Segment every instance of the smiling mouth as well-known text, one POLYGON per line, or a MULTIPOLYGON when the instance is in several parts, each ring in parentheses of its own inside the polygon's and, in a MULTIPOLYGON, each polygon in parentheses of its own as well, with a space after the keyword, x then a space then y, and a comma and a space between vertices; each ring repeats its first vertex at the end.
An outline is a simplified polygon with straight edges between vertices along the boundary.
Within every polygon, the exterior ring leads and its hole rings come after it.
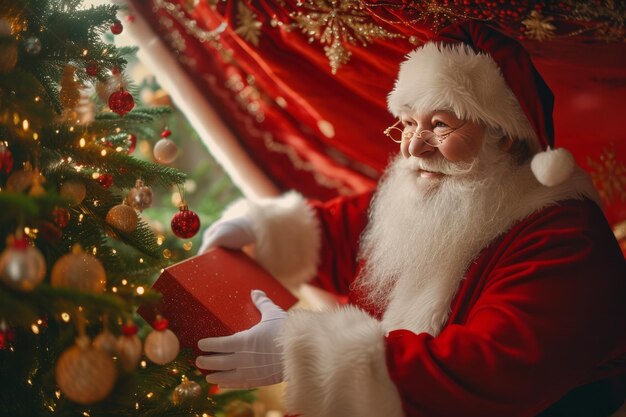
POLYGON ((422 178, 427 178, 431 179, 440 178, 444 176, 445 174, 438 172, 434 172, 422 169, 418 169, 417 172, 418 176, 422 178))

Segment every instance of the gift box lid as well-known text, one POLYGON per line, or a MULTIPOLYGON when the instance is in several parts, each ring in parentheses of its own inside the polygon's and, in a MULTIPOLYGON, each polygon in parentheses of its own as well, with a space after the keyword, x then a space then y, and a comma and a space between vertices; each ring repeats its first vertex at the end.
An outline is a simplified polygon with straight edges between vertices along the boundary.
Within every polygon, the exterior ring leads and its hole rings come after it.
POLYGON ((253 289, 263 290, 276 304, 287 311, 297 300, 283 285, 243 252, 218 248, 214 248, 205 253, 186 260, 165 269, 153 285, 153 289, 161 293, 163 297, 159 306, 141 306, 137 312, 151 324, 158 313, 168 319, 170 328, 178 337, 183 347, 196 348, 200 338, 229 335, 249 328, 260 322, 260 314, 251 299, 250 294, 253 289))

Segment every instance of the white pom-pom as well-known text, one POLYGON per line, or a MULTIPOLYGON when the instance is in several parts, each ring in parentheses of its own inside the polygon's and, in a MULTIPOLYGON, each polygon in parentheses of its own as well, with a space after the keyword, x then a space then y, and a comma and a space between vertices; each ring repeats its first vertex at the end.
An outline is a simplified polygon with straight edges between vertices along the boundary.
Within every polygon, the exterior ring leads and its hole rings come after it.
POLYGON ((574 169, 575 163, 574 159, 571 153, 562 148, 552 150, 548 150, 539 153, 534 156, 531 162, 531 170, 539 182, 544 185, 550 187, 558 185, 568 179, 572 174, 574 169))

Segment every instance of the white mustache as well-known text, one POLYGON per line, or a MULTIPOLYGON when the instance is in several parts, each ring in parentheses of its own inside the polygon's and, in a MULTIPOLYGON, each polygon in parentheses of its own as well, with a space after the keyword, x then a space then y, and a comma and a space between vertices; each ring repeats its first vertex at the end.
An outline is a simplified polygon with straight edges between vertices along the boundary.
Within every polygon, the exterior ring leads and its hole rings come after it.
POLYGON ((443 158, 432 159, 414 158, 410 158, 405 160, 404 161, 403 168, 413 172, 420 170, 452 176, 462 175, 471 172, 474 167, 476 160, 469 162, 460 162, 462 163, 451 162, 443 158))

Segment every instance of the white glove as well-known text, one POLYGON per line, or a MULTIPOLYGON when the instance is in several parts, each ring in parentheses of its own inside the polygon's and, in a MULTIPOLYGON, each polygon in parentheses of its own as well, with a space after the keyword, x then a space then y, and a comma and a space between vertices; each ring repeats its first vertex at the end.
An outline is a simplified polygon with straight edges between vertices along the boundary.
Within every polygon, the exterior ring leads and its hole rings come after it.
POLYGON ((241 216, 225 220, 220 219, 211 225, 203 234, 203 241, 198 253, 200 254, 205 252, 209 249, 218 246, 230 249, 240 249, 247 245, 255 242, 256 240, 250 221, 245 216, 241 216))
POLYGON ((278 383, 283 380, 282 355, 282 348, 276 343, 276 339, 280 332, 284 322, 288 315, 284 310, 272 302, 263 291, 253 289, 251 296, 254 303, 261 313, 261 321, 250 329, 227 336, 201 339, 198 343, 199 350, 214 354, 196 357, 196 367, 207 370, 218 371, 206 376, 207 383, 217 384, 222 388, 250 388, 278 383))

